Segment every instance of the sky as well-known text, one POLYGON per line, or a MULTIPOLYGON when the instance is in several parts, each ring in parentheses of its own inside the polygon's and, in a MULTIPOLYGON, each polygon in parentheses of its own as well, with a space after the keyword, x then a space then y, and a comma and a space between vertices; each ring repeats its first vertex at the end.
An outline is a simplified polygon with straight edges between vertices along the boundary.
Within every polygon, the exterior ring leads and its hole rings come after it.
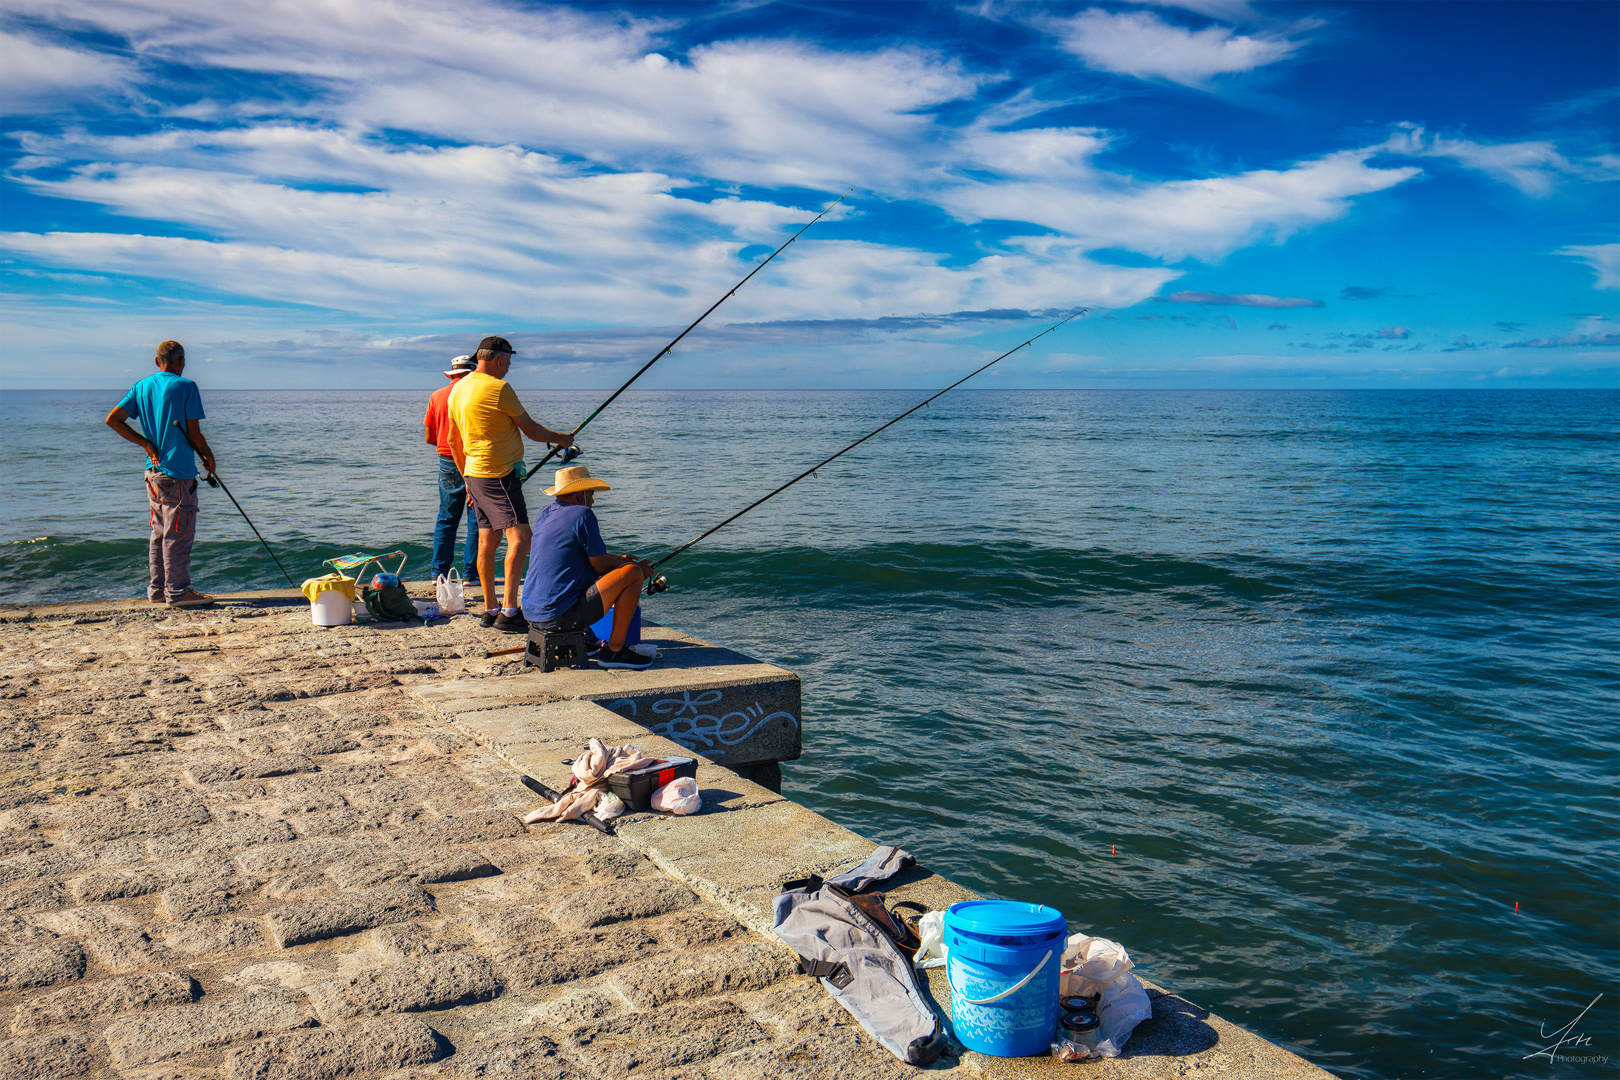
POLYGON ((1620 1, 1294 3, 1132 0, 1067 3, 535 3, 516 0, 4 0, 0 31, 0 389, 120 387, 149 373, 158 341, 180 339, 204 388, 427 388, 484 334, 504 334, 519 350, 510 379, 519 387, 614 388, 840 194, 848 196, 725 303, 636 385, 652 389, 940 387, 1082 306, 1087 313, 977 379, 982 388, 1495 388, 1620 387, 1620 1))

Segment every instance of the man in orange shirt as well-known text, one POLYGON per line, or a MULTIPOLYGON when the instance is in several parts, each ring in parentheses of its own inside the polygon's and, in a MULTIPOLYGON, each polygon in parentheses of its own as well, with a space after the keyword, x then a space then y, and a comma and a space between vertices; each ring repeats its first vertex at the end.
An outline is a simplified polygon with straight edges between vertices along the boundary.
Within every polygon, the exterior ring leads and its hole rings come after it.
POLYGON ((448 576, 454 561, 456 535, 464 512, 467 520, 463 581, 469 585, 479 582, 477 566, 479 532, 475 512, 468 510, 464 480, 456 464, 449 441, 448 399, 456 383, 477 368, 476 359, 464 354, 455 358, 444 374, 451 382, 431 395, 424 419, 426 443, 436 446, 439 457, 438 485, 440 505, 433 538, 430 577, 448 576))
POLYGON ((514 469, 523 457, 523 436, 565 448, 573 444, 572 435, 550 430, 531 418, 504 377, 509 370, 514 349, 504 337, 491 336, 483 338, 476 353, 477 370, 454 384, 447 405, 450 448, 458 470, 465 479, 468 501, 477 514, 480 531, 478 574, 485 602, 483 626, 510 633, 526 633, 529 626, 518 605, 519 571, 533 538, 521 487, 523 476, 514 469), (507 541, 502 606, 496 607, 494 588, 495 553, 503 538, 507 541))

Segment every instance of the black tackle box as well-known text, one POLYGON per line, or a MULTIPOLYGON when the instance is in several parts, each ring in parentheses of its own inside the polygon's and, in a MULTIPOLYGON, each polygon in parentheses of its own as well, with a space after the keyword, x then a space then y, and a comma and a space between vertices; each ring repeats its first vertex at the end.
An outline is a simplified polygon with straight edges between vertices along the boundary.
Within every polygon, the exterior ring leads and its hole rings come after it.
POLYGON ((623 800, 629 811, 649 811, 651 797, 657 789, 681 777, 695 778, 696 764, 695 759, 683 757, 668 757, 657 761, 641 769, 611 774, 607 778, 611 792, 623 800))

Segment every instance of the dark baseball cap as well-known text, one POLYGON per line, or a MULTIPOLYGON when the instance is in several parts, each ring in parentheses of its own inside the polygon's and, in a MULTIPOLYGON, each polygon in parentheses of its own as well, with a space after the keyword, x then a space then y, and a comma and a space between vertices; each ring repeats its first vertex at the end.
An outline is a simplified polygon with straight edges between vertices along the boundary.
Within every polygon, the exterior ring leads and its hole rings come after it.
POLYGON ((478 351, 502 352, 512 354, 516 352, 508 340, 499 336, 487 336, 479 342, 478 351))

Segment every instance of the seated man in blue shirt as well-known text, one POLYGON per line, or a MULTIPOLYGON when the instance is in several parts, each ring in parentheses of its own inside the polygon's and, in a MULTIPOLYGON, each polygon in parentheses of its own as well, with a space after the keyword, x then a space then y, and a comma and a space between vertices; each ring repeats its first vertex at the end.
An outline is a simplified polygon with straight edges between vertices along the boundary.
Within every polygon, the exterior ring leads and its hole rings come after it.
POLYGON ((614 619, 608 640, 594 656, 595 663, 606 668, 646 668, 653 660, 626 646, 627 634, 640 597, 642 583, 653 575, 652 567, 644 561, 607 553, 592 508, 595 491, 611 489, 609 484, 592 476, 583 465, 557 469, 554 486, 544 491, 555 500, 541 509, 534 521, 528 569, 521 593, 522 610, 531 625, 544 630, 574 630, 591 626, 611 609, 614 619))

